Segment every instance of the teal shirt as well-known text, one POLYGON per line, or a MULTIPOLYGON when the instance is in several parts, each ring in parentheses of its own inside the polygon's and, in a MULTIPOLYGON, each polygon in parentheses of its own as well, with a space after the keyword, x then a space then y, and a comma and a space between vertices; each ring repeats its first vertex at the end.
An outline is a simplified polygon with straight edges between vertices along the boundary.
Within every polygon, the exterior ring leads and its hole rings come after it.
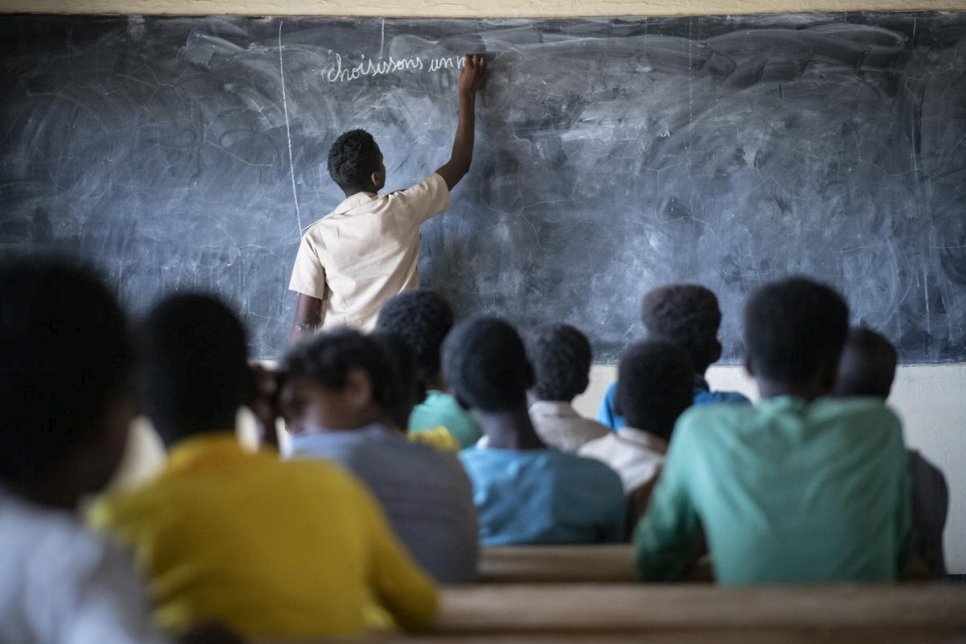
POLYGON ((672 580, 680 578, 698 549, 703 525, 718 582, 724 584, 883 582, 896 580, 911 546, 911 508, 907 465, 900 421, 881 401, 867 398, 845 400, 821 399, 811 403, 791 397, 778 397, 753 405, 719 405, 692 408, 679 419, 672 439, 665 467, 646 513, 635 530, 636 563, 639 576, 647 580, 672 580))
POLYGON ((475 444, 481 438, 482 433, 477 424, 468 411, 462 408, 453 395, 437 390, 428 390, 426 399, 414 408, 409 420, 409 431, 414 432, 443 426, 451 433, 461 449, 475 444))

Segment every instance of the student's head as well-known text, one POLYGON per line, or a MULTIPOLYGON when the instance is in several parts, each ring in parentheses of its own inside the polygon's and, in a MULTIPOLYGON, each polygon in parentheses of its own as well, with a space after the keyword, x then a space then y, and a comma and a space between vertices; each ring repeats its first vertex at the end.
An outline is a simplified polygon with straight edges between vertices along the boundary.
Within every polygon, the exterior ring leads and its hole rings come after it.
POLYGON ((246 333, 238 317, 224 304, 212 296, 201 294, 178 294, 162 299, 148 314, 143 322, 142 337, 145 365, 144 387, 146 412, 165 444, 169 446, 185 438, 203 433, 233 431, 239 407, 248 402, 254 393, 254 375, 247 361, 246 333))
POLYGON ((404 292, 387 300, 380 311, 376 327, 378 330, 391 332, 400 336, 408 343, 415 356, 417 378, 424 387, 431 388, 439 379, 440 369, 440 352, 443 341, 454 325, 453 311, 446 299, 434 291, 427 289, 417 289, 404 292))
POLYGON ((872 396, 884 399, 888 398, 895 375, 897 360, 897 351, 889 340, 879 333, 864 327, 855 327, 850 330, 839 361, 835 386, 833 392, 836 396, 872 396))
POLYGON ((592 361, 592 348, 586 336, 576 328, 566 324, 548 324, 540 327, 527 336, 527 353, 534 372, 534 384, 531 389, 532 394, 537 400, 570 402, 578 395, 585 391, 589 383, 589 372, 592 361))
POLYGON ((511 411, 526 407, 526 392, 533 384, 533 371, 528 361, 522 340, 512 326, 502 320, 491 317, 475 317, 457 324, 444 341, 442 355, 442 363, 444 376, 459 400, 467 407, 484 412, 496 412, 511 411))
POLYGON ((688 354, 696 373, 703 374, 709 366, 720 358, 722 349, 717 337, 722 317, 717 298, 713 292, 702 286, 694 284, 671 284, 654 289, 646 294, 642 302, 642 321, 650 337, 663 338, 679 344, 688 354))
POLYGON ((337 185, 347 194, 365 191, 378 191, 385 185, 385 170, 381 151, 372 136, 364 130, 356 129, 341 134, 329 149, 328 166, 330 175, 337 185))
POLYGON ((399 415, 396 382, 396 369, 389 354, 378 340, 348 328, 321 333, 292 348, 281 363, 281 371, 285 374, 279 397, 279 405, 289 430, 296 433, 312 430, 344 430, 360 428, 375 422, 391 422, 394 414, 399 415))
POLYGON ((648 340, 631 346, 623 353, 619 365, 616 398, 617 411, 623 415, 628 426, 645 430, 669 441, 677 417, 693 403, 693 367, 687 354, 681 346, 668 340, 648 340))
POLYGON ((409 418, 414 407, 425 399, 426 391, 419 381, 416 376, 416 363, 414 354, 409 345, 401 335, 387 331, 377 331, 370 333, 370 337, 377 341, 391 359, 395 370, 393 393, 393 399, 390 408, 386 410, 387 420, 397 429, 403 432, 407 431, 409 418))
POLYGON ((791 277, 763 285, 749 297, 744 310, 744 341, 746 349, 746 367, 761 385, 763 380, 782 389, 822 395, 830 393, 834 380, 839 358, 848 330, 848 308, 843 298, 830 287, 802 277, 791 277))
POLYGON ((123 452, 130 423, 137 411, 136 388, 131 385, 134 379, 135 354, 123 312, 112 294, 94 274, 65 260, 35 259, 0 266, 0 431, 4 440, 0 455, 0 486, 38 503, 68 507, 76 503, 81 495, 102 489, 113 473, 123 452))

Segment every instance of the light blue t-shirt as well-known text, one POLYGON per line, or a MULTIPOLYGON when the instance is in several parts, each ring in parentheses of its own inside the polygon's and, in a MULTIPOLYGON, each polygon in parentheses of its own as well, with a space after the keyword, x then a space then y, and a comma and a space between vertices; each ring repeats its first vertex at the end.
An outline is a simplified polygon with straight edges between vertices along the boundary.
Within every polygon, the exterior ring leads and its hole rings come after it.
MULTIPOLYGON (((739 392, 725 391, 711 391, 707 380, 701 374, 695 374, 694 379, 694 391, 693 406, 720 403, 749 403, 749 399, 739 392)), ((608 388, 602 401, 597 417, 598 422, 615 430, 625 426, 624 418, 617 414, 615 408, 615 403, 617 387, 617 382, 613 382, 608 388)))
POLYGON ((460 457, 473 484, 475 502, 479 515, 479 541, 485 545, 588 543, 618 542, 624 539, 624 495, 620 477, 608 466, 598 461, 565 453, 555 449, 513 450, 474 447, 461 451, 460 457))
POLYGON ((322 458, 336 461, 361 479, 377 499, 397 535, 415 559, 433 578, 442 583, 466 583, 475 580, 477 556, 477 523, 470 481, 455 455, 408 441, 403 434, 375 424, 361 429, 300 434, 292 437, 290 458, 322 458))
POLYGON ((461 449, 474 445, 481 438, 482 433, 469 411, 463 409, 452 394, 437 390, 429 390, 425 400, 414 408, 409 419, 409 432, 417 432, 442 426, 446 428, 454 438, 461 449))

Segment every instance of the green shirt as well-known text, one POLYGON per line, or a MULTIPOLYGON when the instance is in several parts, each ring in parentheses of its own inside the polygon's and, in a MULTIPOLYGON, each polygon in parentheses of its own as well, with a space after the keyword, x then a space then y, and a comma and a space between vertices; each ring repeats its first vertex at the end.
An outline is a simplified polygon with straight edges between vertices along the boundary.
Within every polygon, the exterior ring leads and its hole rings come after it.
POLYGON ((664 471, 635 534, 637 572, 645 580, 673 580, 681 577, 699 548, 703 526, 719 584, 866 582, 894 581, 908 554, 911 541, 911 512, 906 458, 900 421, 881 401, 865 398, 845 400, 820 399, 811 403, 791 397, 777 397, 753 406, 722 405, 692 408, 681 417, 675 429, 664 471))
POLYGON ((482 433, 477 424, 468 411, 462 408, 453 395, 437 390, 428 390, 426 399, 414 408, 409 421, 409 431, 416 432, 443 426, 451 433, 461 449, 474 445, 481 438, 482 433))

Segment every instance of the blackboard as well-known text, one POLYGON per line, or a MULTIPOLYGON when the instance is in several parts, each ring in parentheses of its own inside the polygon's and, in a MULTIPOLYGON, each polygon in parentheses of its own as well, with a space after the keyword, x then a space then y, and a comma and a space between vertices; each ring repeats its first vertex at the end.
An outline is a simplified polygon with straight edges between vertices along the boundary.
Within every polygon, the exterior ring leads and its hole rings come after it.
POLYGON ((641 333, 637 308, 645 290, 668 281, 699 281, 718 292, 725 315, 722 336, 728 360, 741 355, 739 316, 743 299, 757 285, 790 272, 811 274, 840 288, 851 302, 854 320, 879 329, 898 342, 904 362, 966 361, 966 14, 858 14, 538 21, 7 16, 0 19, 0 246, 4 256, 59 248, 79 252, 100 263, 132 310, 139 313, 164 292, 197 288, 219 292, 239 309, 250 329, 254 354, 275 357, 285 348, 295 299, 286 290, 301 228, 330 211, 343 197, 324 171, 328 147, 339 133, 354 126, 372 130, 385 154, 390 189, 410 185, 446 160, 455 123, 455 62, 463 51, 484 51, 490 56, 489 79, 480 100, 477 153, 471 174, 455 189, 453 210, 422 227, 422 282, 445 292, 461 314, 483 312, 504 315, 524 328, 549 320, 571 322, 591 335, 598 360, 611 360, 641 333))

